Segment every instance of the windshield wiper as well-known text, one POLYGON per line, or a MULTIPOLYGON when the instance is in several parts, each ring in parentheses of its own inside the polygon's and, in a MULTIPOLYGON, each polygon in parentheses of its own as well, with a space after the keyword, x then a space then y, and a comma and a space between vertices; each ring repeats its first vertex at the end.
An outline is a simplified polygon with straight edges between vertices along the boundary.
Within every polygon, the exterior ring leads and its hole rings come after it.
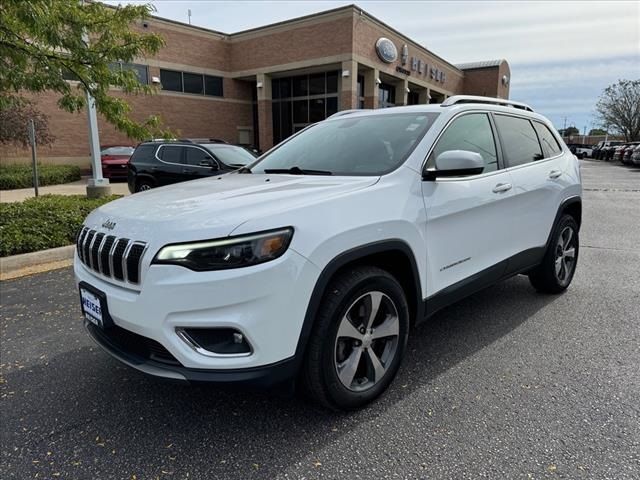
MULTIPOLYGON (((250 174, 253 172, 249 168, 245 166, 241 166, 242 167, 237 170, 234 172, 241 174, 250 174)), ((234 166, 238 166, 240 165, 231 165, 234 166)))
POLYGON ((321 170, 303 169, 297 166, 293 166, 286 169, 265 169, 264 172, 266 174, 281 174, 308 175, 332 175, 332 172, 328 171, 321 170))

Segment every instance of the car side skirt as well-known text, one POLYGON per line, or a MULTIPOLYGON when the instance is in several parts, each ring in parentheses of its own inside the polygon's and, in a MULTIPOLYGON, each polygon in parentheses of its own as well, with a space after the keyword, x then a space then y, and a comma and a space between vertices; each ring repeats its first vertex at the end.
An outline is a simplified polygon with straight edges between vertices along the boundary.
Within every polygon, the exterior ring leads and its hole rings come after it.
POLYGON ((428 318, 440 310, 481 290, 499 282, 535 267, 541 263, 546 250, 545 245, 523 251, 473 275, 443 289, 424 300, 424 319, 428 318))

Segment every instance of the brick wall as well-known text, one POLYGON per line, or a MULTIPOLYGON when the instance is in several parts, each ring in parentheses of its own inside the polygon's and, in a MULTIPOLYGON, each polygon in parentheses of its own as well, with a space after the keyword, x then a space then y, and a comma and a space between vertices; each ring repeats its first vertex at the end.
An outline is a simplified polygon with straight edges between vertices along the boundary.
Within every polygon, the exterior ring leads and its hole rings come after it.
POLYGON ((510 68, 507 62, 503 61, 499 66, 482 68, 469 70, 465 70, 465 75, 463 91, 467 95, 474 95, 498 97, 508 99, 509 97, 509 85, 504 86, 501 79, 505 75, 511 78, 510 68))
POLYGON ((230 45, 230 68, 234 71, 244 71, 317 58, 328 57, 350 52, 352 43, 352 16, 343 16, 335 19, 312 22, 292 28, 268 30, 260 33, 252 32, 235 36, 230 45))

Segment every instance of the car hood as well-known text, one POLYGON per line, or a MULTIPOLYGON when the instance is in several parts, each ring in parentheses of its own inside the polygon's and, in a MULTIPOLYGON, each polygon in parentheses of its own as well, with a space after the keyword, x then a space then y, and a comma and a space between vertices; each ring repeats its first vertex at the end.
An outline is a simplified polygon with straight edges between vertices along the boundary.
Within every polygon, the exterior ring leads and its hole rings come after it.
MULTIPOLYGON (((180 183, 139 193, 108 203, 97 209, 86 219, 86 225, 103 232, 136 240, 150 241, 159 237, 165 243, 227 236, 240 225, 253 218, 261 218, 290 209, 318 203, 333 197, 370 186, 376 183, 380 177, 350 177, 244 174, 231 174, 180 183)), ((273 225, 274 229, 284 225, 273 225)))

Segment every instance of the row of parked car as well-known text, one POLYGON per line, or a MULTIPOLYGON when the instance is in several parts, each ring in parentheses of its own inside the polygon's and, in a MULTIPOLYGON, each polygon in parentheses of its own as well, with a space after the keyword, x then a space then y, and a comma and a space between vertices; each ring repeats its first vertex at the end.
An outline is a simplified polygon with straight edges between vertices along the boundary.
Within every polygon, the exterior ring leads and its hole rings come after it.
POLYGON ((113 180, 127 180, 129 189, 132 193, 184 181, 222 174, 242 167, 254 161, 259 152, 251 147, 230 144, 223 140, 211 138, 204 139, 154 140, 144 142, 135 147, 128 145, 106 145, 101 148, 101 160, 103 177, 113 180))
POLYGON ((609 142, 601 142, 594 148, 592 156, 593 158, 608 161, 619 161, 626 165, 633 165, 640 166, 640 141, 632 142, 613 141, 609 142))

